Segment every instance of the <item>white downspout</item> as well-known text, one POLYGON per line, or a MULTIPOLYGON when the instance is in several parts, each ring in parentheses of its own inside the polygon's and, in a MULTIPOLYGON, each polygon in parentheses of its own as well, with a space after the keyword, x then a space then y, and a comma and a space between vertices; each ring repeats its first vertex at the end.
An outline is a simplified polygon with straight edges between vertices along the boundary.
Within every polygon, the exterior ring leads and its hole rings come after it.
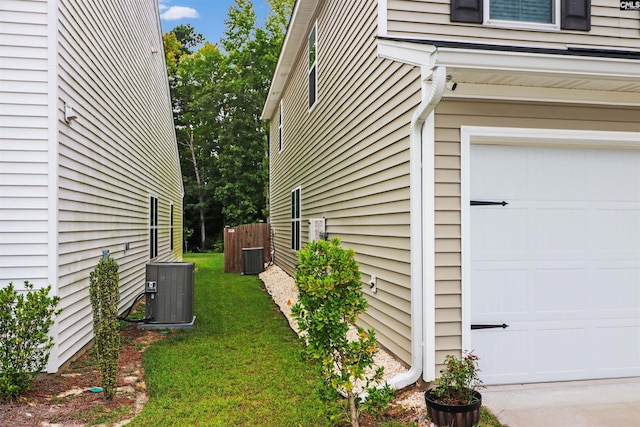
MULTIPOLYGON (((422 100, 412 117, 410 129, 410 206, 411 294, 411 366, 408 371, 395 376, 388 381, 389 385, 395 389, 400 389, 411 385, 419 379, 423 371, 425 348, 425 343, 431 347, 435 344, 435 335, 433 330, 426 332, 430 335, 426 338, 424 332, 425 305, 423 300, 424 296, 424 278, 430 278, 430 283, 425 283, 432 295, 434 289, 433 274, 424 275, 423 264, 426 257, 431 260, 430 264, 424 267, 433 271, 433 250, 434 242, 425 242, 423 224, 425 218, 433 218, 433 198, 427 201, 432 214, 423 216, 423 158, 422 154, 423 134, 423 126, 433 113, 443 94, 446 86, 446 67, 438 66, 433 69, 423 66, 421 70, 422 94, 422 100), (425 252, 425 246, 429 249, 430 254, 425 252), (431 76, 431 83, 427 82, 431 76)), ((433 328, 434 306, 425 309, 432 311, 427 313, 426 318, 431 322, 429 327, 433 328)), ((430 166, 429 174, 433 174, 433 159, 428 159, 426 163, 430 166)), ((432 188, 428 193, 434 193, 432 188)), ((433 236, 431 231, 427 236, 433 236)), ((434 224, 432 219, 429 223, 434 224)))

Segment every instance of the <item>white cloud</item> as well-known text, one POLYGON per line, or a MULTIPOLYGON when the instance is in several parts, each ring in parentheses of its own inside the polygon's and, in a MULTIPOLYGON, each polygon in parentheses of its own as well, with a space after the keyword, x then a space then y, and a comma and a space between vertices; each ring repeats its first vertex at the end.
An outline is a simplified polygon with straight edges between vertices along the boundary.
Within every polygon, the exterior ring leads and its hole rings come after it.
POLYGON ((161 19, 169 21, 172 20, 178 20, 184 18, 199 18, 199 14, 197 10, 189 7, 177 6, 172 6, 168 8, 164 5, 160 4, 161 9, 166 11, 161 14, 161 19))
POLYGON ((168 9, 168 5, 167 7, 166 2, 169 0, 158 0, 159 8, 160 11, 164 11, 164 10, 168 9))

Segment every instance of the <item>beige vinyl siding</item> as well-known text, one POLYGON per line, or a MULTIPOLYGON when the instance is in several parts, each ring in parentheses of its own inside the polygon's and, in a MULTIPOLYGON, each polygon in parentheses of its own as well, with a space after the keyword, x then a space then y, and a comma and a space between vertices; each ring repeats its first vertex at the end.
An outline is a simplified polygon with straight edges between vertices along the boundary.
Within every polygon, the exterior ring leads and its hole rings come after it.
POLYGON ((436 214, 436 245, 436 363, 442 363, 446 355, 461 350, 461 253, 460 178, 460 129, 462 125, 589 130, 640 132, 640 108, 595 107, 580 105, 541 104, 463 100, 443 100, 436 108, 435 124, 436 128, 435 138, 436 214))
POLYGON ((507 44, 563 48, 567 45, 597 46, 603 48, 623 48, 638 49, 640 45, 640 23, 638 12, 619 10, 619 2, 608 0, 592 0, 591 30, 587 32, 566 30, 556 31, 526 31, 519 29, 511 29, 486 27, 481 24, 468 24, 450 21, 450 0, 424 1, 406 0, 387 0, 388 8, 387 22, 388 36, 419 39, 450 40, 479 43, 507 44))
POLYGON ((72 106, 78 117, 69 124, 59 121, 59 247, 59 293, 64 310, 59 319, 59 337, 60 361, 67 360, 91 339, 91 311, 88 295, 88 278, 104 250, 109 250, 120 266, 121 312, 143 290, 145 265, 149 260, 149 196, 159 197, 159 240, 157 261, 180 261, 182 254, 182 193, 181 180, 156 1, 150 0, 132 2, 120 0, 107 2, 59 2, 59 92, 57 101, 61 120, 64 102, 72 106), (170 251, 170 203, 174 203, 174 250, 170 251), (125 242, 129 243, 129 250, 125 251, 125 242))
MULTIPOLYGON (((307 51, 305 46, 300 52, 283 93, 284 125, 284 150, 279 152, 277 126, 271 125, 271 172, 270 191, 271 221, 275 234, 276 263, 293 276, 297 254, 290 249, 291 224, 291 190, 301 186, 302 228, 302 244, 308 241, 308 219, 325 217, 329 238, 340 237, 344 246, 355 249, 365 283, 373 273, 378 277, 378 293, 371 294, 368 286, 362 286, 368 297, 370 308, 361 319, 365 327, 375 327, 379 342, 407 363, 410 359, 410 324, 409 129, 411 115, 420 101, 419 70, 376 57, 377 1, 367 0, 348 2, 332 0, 321 3, 317 15, 318 59, 318 99, 313 111, 308 111, 307 51)), ((276 110, 270 122, 276 124, 278 119, 276 110)))
POLYGON ((46 1, 3 0, 0 10, 0 288, 10 282, 20 289, 24 280, 29 280, 38 287, 48 284, 48 174, 49 161, 48 146, 48 101, 49 87, 47 81, 48 53, 48 9, 46 1))

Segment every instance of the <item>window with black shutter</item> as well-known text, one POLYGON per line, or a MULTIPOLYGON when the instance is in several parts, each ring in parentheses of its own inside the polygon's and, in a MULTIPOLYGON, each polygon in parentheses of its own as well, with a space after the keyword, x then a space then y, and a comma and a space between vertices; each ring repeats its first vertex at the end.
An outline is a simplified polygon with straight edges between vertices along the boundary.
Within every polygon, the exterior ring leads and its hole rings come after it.
POLYGON ((451 22, 483 23, 494 24, 498 23, 507 24, 511 21, 516 27, 518 23, 530 24, 553 25, 560 29, 590 31, 591 0, 451 0, 451 22))

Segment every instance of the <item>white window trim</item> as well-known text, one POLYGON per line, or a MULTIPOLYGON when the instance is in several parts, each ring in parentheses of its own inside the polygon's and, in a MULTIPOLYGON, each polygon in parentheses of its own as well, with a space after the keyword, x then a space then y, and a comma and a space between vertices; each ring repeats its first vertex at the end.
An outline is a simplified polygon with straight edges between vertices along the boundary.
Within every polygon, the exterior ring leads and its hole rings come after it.
POLYGON ((561 1, 559 0, 554 0, 552 19, 553 22, 548 24, 544 23, 540 23, 519 21, 494 20, 490 19, 490 0, 488 0, 483 2, 483 25, 488 27, 503 28, 541 31, 560 31, 561 1))
MULTIPOLYGON (((298 186, 291 191, 291 194, 298 192, 298 197, 299 217, 295 218, 291 217, 291 223, 297 222, 299 224, 298 229, 298 242, 299 244, 297 249, 291 247, 292 251, 296 252, 302 248, 302 203, 301 190, 301 186, 298 186)), ((291 233, 291 237, 293 237, 294 230, 292 226, 291 233)))
POLYGON ((175 212, 174 203, 170 201, 170 208, 169 214, 170 216, 169 221, 169 225, 170 247, 171 252, 175 249, 175 245, 174 241, 175 237, 175 212))
POLYGON ((315 60, 314 65, 308 68, 307 79, 307 87, 308 85, 308 78, 311 71, 315 66, 315 82, 314 86, 315 92, 315 99, 314 104, 309 107, 308 111, 311 112, 314 110, 319 101, 318 79, 319 71, 319 43, 318 30, 317 21, 316 21, 308 34, 307 39, 307 63, 309 53, 308 51, 309 45, 308 41, 311 34, 311 32, 315 32, 315 60))
POLYGON ((378 37, 384 37, 388 35, 388 9, 387 0, 378 0, 378 37))
POLYGON ((148 215, 149 221, 149 259, 153 259, 159 256, 159 234, 160 224, 159 226, 160 218, 159 211, 160 207, 159 200, 158 196, 149 193, 149 217, 148 215), (151 238, 151 233, 154 233, 154 239, 151 238), (154 207, 154 203, 155 205, 155 210, 154 207))
POLYGON ((281 100, 279 104, 279 117, 278 132, 278 136, 279 152, 282 152, 284 148, 283 126, 284 122, 283 105, 283 101, 281 100))
POLYGON ((471 164, 470 153, 472 144, 484 144, 522 146, 537 146, 574 147, 579 148, 636 149, 640 148, 640 132, 595 131, 496 127, 461 126, 461 241, 462 252, 461 256, 462 274, 462 349, 472 349, 470 324, 471 310, 471 283, 470 270, 471 266, 470 253, 470 178, 471 164))

